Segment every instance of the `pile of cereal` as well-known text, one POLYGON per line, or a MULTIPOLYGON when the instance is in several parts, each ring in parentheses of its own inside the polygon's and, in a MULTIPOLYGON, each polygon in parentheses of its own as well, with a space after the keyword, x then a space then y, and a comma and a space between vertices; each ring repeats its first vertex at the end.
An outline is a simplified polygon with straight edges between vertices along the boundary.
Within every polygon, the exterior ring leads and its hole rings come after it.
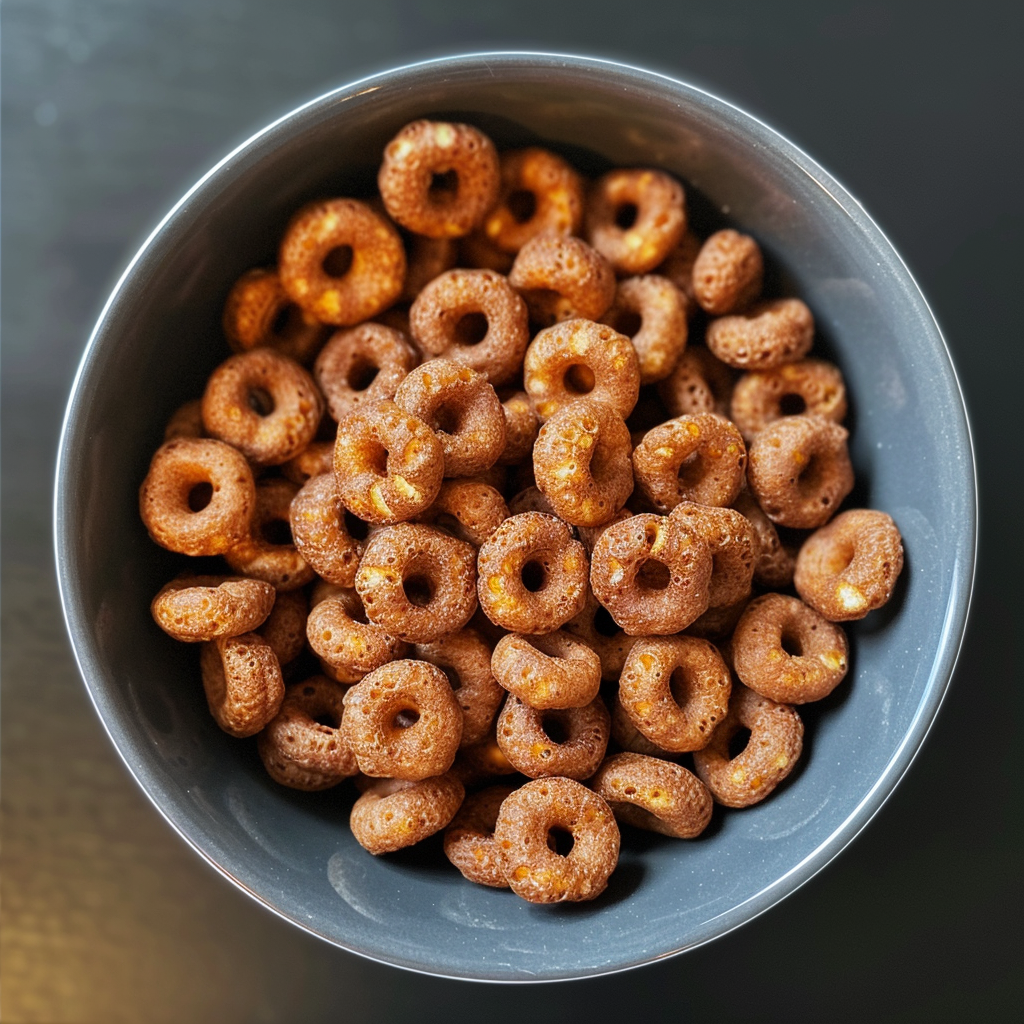
POLYGON ((227 295, 222 325, 234 354, 213 371, 203 396, 175 413, 140 491, 141 517, 155 542, 182 555, 223 557, 232 575, 184 575, 168 583, 151 603, 154 620, 173 638, 201 643, 200 668, 210 711, 230 736, 255 737, 268 773, 284 786, 319 791, 355 777, 352 833, 371 854, 387 854, 444 830, 444 851, 465 878, 542 903, 590 899, 602 893, 619 856, 619 823, 691 840, 707 826, 714 802, 738 809, 765 799, 790 774, 802 750, 803 725, 796 706, 825 697, 846 675, 849 647, 840 622, 860 618, 889 600, 903 561, 900 535, 889 515, 859 508, 836 514, 852 487, 841 372, 809 354, 815 330, 811 311, 799 298, 762 298, 763 254, 754 239, 727 228, 701 241, 688 227, 683 186, 657 169, 617 169, 589 183, 558 155, 538 147, 498 154, 490 139, 472 126, 422 120, 404 127, 385 149, 376 198, 317 201, 296 212, 282 239, 277 267, 249 270, 227 295))

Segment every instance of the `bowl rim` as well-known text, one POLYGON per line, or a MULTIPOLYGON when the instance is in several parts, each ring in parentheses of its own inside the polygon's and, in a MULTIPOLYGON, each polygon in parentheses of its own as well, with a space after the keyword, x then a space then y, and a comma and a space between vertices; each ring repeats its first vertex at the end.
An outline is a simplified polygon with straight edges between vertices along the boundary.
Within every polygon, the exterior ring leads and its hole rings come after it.
POLYGON ((909 768, 927 736, 949 688, 964 639, 977 565, 978 527, 978 493, 976 461, 968 412, 951 353, 931 308, 908 267, 881 228, 843 185, 792 141, 745 110, 707 90, 670 75, 617 60, 547 51, 500 50, 459 53, 430 58, 378 71, 324 92, 284 113, 234 147, 193 184, 151 230, 124 269, 102 307, 76 369, 60 433, 55 470, 53 528, 57 580, 63 616, 78 669, 102 725, 127 770, 154 807, 180 837, 223 877, 283 920, 340 948, 370 960, 434 977, 502 983, 534 983, 598 977, 629 970, 697 948, 732 931, 764 913, 806 883, 840 854, 877 814, 909 768), (76 432, 77 412, 87 397, 89 370, 105 324, 137 267, 175 217, 206 185, 267 135, 316 108, 365 94, 437 68, 491 69, 492 64, 506 70, 556 68, 639 83, 686 94, 717 115, 724 114, 774 149, 813 180, 898 267, 939 342, 950 392, 959 397, 960 424, 953 424, 964 445, 962 475, 969 492, 964 507, 969 519, 963 528, 936 650, 922 699, 902 739, 878 778, 842 823, 809 854, 758 893, 720 915, 721 926, 708 935, 638 961, 543 977, 500 977, 485 973, 451 973, 426 965, 390 958, 344 943, 280 909, 270 899, 248 887, 199 843, 160 798, 160 787, 144 760, 130 757, 131 742, 120 727, 117 711, 102 682, 104 675, 81 600, 72 554, 76 540, 69 527, 71 501, 67 465, 85 442, 76 432))

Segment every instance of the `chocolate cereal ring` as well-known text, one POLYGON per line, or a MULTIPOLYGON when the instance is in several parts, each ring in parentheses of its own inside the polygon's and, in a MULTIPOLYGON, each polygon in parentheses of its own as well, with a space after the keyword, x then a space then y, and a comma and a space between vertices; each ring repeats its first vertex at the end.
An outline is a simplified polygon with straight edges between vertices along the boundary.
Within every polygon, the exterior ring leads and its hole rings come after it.
POLYGON ((314 441, 296 456, 281 464, 280 469, 283 476, 302 487, 312 477, 333 471, 334 440, 329 441, 314 441))
POLYGON ((355 575, 364 544, 349 533, 345 519, 345 509, 338 500, 337 483, 334 472, 326 472, 307 481, 295 495, 290 504, 289 519, 292 538, 297 551, 319 576, 331 583, 350 588, 354 585, 355 575))
POLYGON ((703 243, 697 235, 687 227, 676 246, 668 253, 665 259, 656 269, 656 273, 669 279, 687 297, 687 316, 691 318, 698 308, 694 292, 692 270, 703 243))
POLYGON ((613 304, 601 319, 619 332, 630 337, 638 356, 641 385, 655 383, 669 376, 686 347, 688 332, 685 295, 668 279, 654 274, 628 278, 619 282, 613 304))
POLYGON ((579 614, 564 625, 564 632, 580 639, 597 655, 600 662, 602 679, 609 682, 618 680, 628 654, 637 638, 629 636, 617 625, 607 610, 602 606, 588 589, 587 603, 579 614))
POLYGON ((354 590, 339 589, 334 596, 316 602, 306 621, 306 635, 313 652, 331 668, 333 677, 340 682, 356 683, 369 672, 405 655, 406 647, 402 641, 367 621, 361 600, 354 590))
POLYGON ((750 521, 757 539, 756 545, 758 553, 753 576, 754 582, 768 589, 781 589, 789 586, 793 581, 795 557, 782 543, 773 523, 765 514, 749 489, 744 488, 734 503, 734 508, 750 521))
POLYGON ((737 510, 683 502, 674 508, 670 515, 670 521, 687 523, 708 546, 712 557, 712 575, 709 587, 708 610, 735 605, 750 594, 753 575, 759 552, 757 536, 750 521, 737 510))
POLYGON ((498 778, 517 774, 516 769, 510 764, 497 743, 495 723, 491 727, 484 741, 470 746, 460 748, 451 772, 467 787, 490 782, 498 778))
POLYGON ((284 686, 279 663, 271 647, 254 632, 219 638, 203 645, 200 654, 201 675, 209 709, 219 727, 230 735, 240 738, 256 735, 277 713, 284 697, 284 686))
POLYGON ((617 695, 612 703, 611 716, 611 725, 612 739, 625 751, 657 758, 664 760, 672 760, 680 755, 664 750, 652 742, 638 730, 630 717, 623 709, 617 695))
POLYGON ((151 603, 151 613, 157 625, 175 639, 186 642, 206 641, 253 631, 268 617, 274 604, 275 589, 269 584, 261 581, 236 577, 210 576, 183 576, 168 583, 160 590, 151 603))
POLYGON ((446 480, 433 504, 423 513, 416 517, 416 521, 435 525, 447 530, 459 539, 479 547, 509 515, 509 510, 500 493, 491 485, 472 479, 446 480))
POLYGON ((502 389, 497 392, 505 415, 505 429, 506 441, 504 450, 498 460, 498 465, 517 465, 529 460, 539 430, 539 421, 528 396, 525 392, 508 389, 502 389))
POLYGON ((508 505, 510 515, 516 515, 526 512, 539 512, 550 515, 556 515, 554 508, 548 498, 535 486, 530 486, 516 493, 510 500, 508 505))
POLYGON ((444 837, 444 851, 447 858, 469 881, 496 888, 508 888, 508 883, 501 868, 494 842, 494 829, 501 804, 514 790, 514 786, 496 785, 466 797, 459 810, 446 829, 444 837))
POLYGON ((206 436, 205 429, 202 422, 201 399, 196 399, 185 403, 176 410, 166 424, 163 437, 164 442, 180 438, 201 438, 206 436))
POLYGON ((403 785, 386 780, 370 785, 354 804, 350 817, 350 826, 357 841, 372 854, 377 855, 393 852, 416 843, 440 831, 451 821, 463 800, 465 793, 462 783, 450 773, 441 776, 403 785))
POLYGON ((442 274, 457 266, 459 246, 457 240, 449 238, 432 238, 421 235, 410 235, 406 242, 407 254, 407 270, 404 288, 399 302, 412 302, 429 283, 442 274))
POLYGON ((790 298, 756 303, 746 313, 721 317, 710 321, 704 339, 708 348, 718 359, 733 367, 746 370, 765 370, 802 359, 812 346, 814 334, 814 319, 808 307, 800 299, 790 298))
POLYGON ((306 626, 309 606, 305 593, 301 590, 277 591, 273 607, 268 617, 256 632, 273 650, 281 666, 289 665, 304 651, 306 644, 306 626))
POLYGON ((693 291, 695 299, 703 310, 714 317, 741 311, 760 295, 764 269, 763 258, 755 239, 731 229, 724 229, 713 234, 705 241, 696 258, 692 270, 693 291))
POLYGON ((601 679, 601 661, 597 654, 581 640, 562 630, 542 636, 525 636, 513 633, 502 638, 495 647, 491 659, 491 668, 498 683, 530 707, 539 710, 577 708, 590 704, 598 695, 601 679))
POLYGON ((702 346, 688 346, 679 359, 670 376, 658 384, 658 394, 671 416, 695 415, 702 413, 714 413, 727 418, 735 374, 733 370, 702 346))

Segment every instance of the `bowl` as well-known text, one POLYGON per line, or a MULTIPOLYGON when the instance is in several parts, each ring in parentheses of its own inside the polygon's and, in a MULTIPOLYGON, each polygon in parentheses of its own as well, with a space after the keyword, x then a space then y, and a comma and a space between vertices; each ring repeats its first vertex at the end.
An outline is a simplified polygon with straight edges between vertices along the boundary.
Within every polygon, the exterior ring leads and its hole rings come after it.
POLYGON ((926 302, 894 249, 858 203, 808 156, 759 121, 704 91, 655 73, 600 60, 561 55, 500 53, 434 60, 372 76, 319 97, 268 126, 212 168, 163 219, 123 273, 88 342, 67 408, 57 467, 55 536, 64 613, 81 672, 104 726, 135 779, 179 834, 225 877, 284 919, 340 947, 379 961, 447 977, 511 981, 579 978, 622 970, 698 946, 750 920, 802 885, 842 850, 880 808, 922 744, 948 686, 965 626, 975 558, 976 506, 973 461, 966 413, 948 352, 926 302), (853 650, 850 677, 829 699, 803 709, 808 739, 801 765, 770 800, 739 813, 718 808, 708 833, 693 843, 629 831, 608 891, 593 903, 542 907, 464 881, 432 848, 375 859, 358 847, 347 826, 348 786, 313 795, 286 790, 269 780, 251 741, 233 741, 218 730, 206 709, 193 647, 172 643, 153 624, 147 606, 180 561, 151 543, 137 515, 137 490, 172 410, 201 393, 206 375, 227 355, 218 320, 229 285, 247 268, 272 262, 289 214, 314 196, 367 194, 386 143, 407 121, 425 116, 472 122, 504 149, 536 142, 553 147, 590 174, 614 165, 659 166, 685 181, 692 220, 703 230, 734 223, 762 243, 774 293, 799 295, 812 307, 819 328, 815 351, 839 363, 851 393, 851 453, 859 479, 852 503, 887 510, 903 532, 907 564, 892 603, 849 629, 853 650))

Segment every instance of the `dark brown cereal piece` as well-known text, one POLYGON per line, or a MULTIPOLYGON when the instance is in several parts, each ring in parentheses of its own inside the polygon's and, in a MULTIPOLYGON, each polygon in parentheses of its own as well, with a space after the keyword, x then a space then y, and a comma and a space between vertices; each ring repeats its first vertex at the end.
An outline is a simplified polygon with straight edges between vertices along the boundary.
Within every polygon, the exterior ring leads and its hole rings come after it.
POLYGON ((802 751, 803 724, 796 710, 786 705, 776 703, 738 684, 734 689, 727 718, 716 729, 708 746, 693 755, 696 774, 708 788, 717 803, 734 808, 751 806, 766 798, 791 772, 802 751), (730 758, 729 743, 742 728, 750 731, 749 739, 743 751, 730 758))
POLYGON ((716 643, 727 662, 731 663, 723 648, 749 602, 750 594, 732 604, 720 605, 716 607, 709 607, 707 611, 687 627, 685 631, 687 635, 703 638, 716 643))
POLYGON ((553 632, 581 611, 586 601, 588 563, 582 544, 573 538, 570 527, 554 516, 536 512, 526 512, 508 518, 480 548, 478 559, 478 594, 481 608, 491 621, 513 632, 539 634, 553 632))
POLYGON ((692 269, 703 243, 697 235, 687 228, 677 244, 668 254, 663 262, 656 268, 655 272, 669 279, 687 297, 687 315, 692 316, 699 308, 694 295, 692 269))
POLYGON ((450 238, 431 238, 426 236, 413 234, 407 238, 407 270, 404 288, 400 298, 400 302, 412 302, 429 283, 439 276, 457 265, 459 245, 457 240, 450 238))
POLYGON ((848 667, 848 642, 842 629, 796 598, 774 593, 761 596, 748 605, 733 634, 731 647, 735 671, 744 684, 762 696, 783 704, 801 704, 819 700, 828 695, 845 677, 848 667))
POLYGON ((705 241, 696 258, 692 270, 693 292, 697 302, 708 314, 719 316, 738 312, 755 300, 761 292, 764 267, 761 251, 754 239, 731 229, 724 229, 713 234, 705 241))
POLYGON ((509 510, 502 495, 489 484, 473 479, 446 480, 433 504, 423 513, 416 517, 416 521, 435 525, 447 530, 459 539, 479 547, 509 515, 509 510))
POLYGON ((186 642, 208 641, 220 637, 237 635, 255 630, 269 615, 274 604, 274 586, 262 581, 235 577, 211 576, 181 576, 162 587, 151 603, 151 613, 157 625, 175 639, 186 642))
POLYGON ((626 635, 606 610, 588 589, 587 603, 579 614, 564 625, 564 631, 580 639, 597 655, 601 665, 601 678, 606 681, 618 681, 626 658, 637 638, 626 635))
POLYGON ((463 801, 465 791, 461 782, 450 773, 403 785, 387 779, 371 784, 355 803, 350 816, 350 826, 357 841, 372 854, 377 855, 393 852, 416 843, 440 831, 451 821, 463 801))
POLYGON ((737 510, 683 502, 673 509, 669 520, 686 523, 695 530, 708 546, 712 556, 712 575, 709 587, 708 610, 733 605, 750 595, 753 574, 759 551, 757 537, 751 522, 737 510))
POLYGON ((748 483, 761 508, 774 523, 793 528, 815 528, 825 523, 853 488, 854 476, 847 448, 848 432, 842 426, 817 416, 789 416, 773 421, 751 441, 748 456, 748 483))
POLYGON ((797 556, 794 583, 802 599, 827 619, 834 622, 860 619, 889 600, 904 563, 901 535, 893 519, 884 512, 866 509, 855 509, 844 512, 806 539, 797 556))
POLYGON ((713 808, 713 800, 706 786, 690 772, 681 766, 658 758, 627 752, 608 757, 590 782, 590 787, 607 801, 618 821, 673 837, 684 839, 694 838, 702 833, 709 823, 713 808))
POLYGON ((747 370, 769 369, 802 359, 812 347, 814 332, 814 319, 808 307, 799 299, 790 298, 755 303, 746 313, 726 316, 712 320, 707 329, 705 339, 708 348, 718 358, 732 367, 747 370))
POLYGON ((597 181, 590 191, 585 218, 587 237, 591 245, 607 258, 617 273, 624 276, 648 273, 664 261, 679 242, 686 227, 685 198, 683 187, 668 174, 648 169, 617 169, 609 172, 597 181))
POLYGON ((152 539, 160 546, 179 553, 194 556, 219 555, 244 539, 248 532, 256 503, 256 491, 252 470, 243 455, 229 445, 213 439, 178 438, 162 445, 154 455, 139 492, 140 515, 152 539))
POLYGON ((525 636, 513 633, 502 638, 495 647, 491 659, 491 667, 495 678, 500 685, 532 708, 540 710, 582 707, 591 703, 598 694, 601 680, 601 663, 597 654, 581 640, 562 630, 541 636, 525 636))
POLYGON ((402 292, 406 269, 406 258, 400 235, 390 223, 366 204, 353 199, 332 199, 309 204, 297 212, 286 229, 279 253, 279 271, 282 285, 292 300, 319 321, 339 326, 351 326, 379 314, 393 304, 402 292))
POLYGON ((313 477, 333 471, 334 441, 314 441, 300 453, 279 466, 282 474, 300 487, 313 477))
POLYGON ((332 677, 342 682, 351 683, 357 682, 370 672, 388 662, 404 656, 406 648, 403 642, 376 626, 367 622, 361 600, 355 591, 338 588, 334 595, 320 600, 314 594, 314 603, 306 622, 306 635, 313 650, 332 670, 332 677))
POLYGON ((355 756, 360 770, 365 775, 415 781, 441 775, 451 767, 461 738, 462 713, 443 670, 427 662, 406 659, 391 662, 371 672, 346 692, 344 699, 345 714, 342 723, 343 734, 355 756))
POLYGON ((163 438, 165 442, 180 438, 201 438, 205 436, 205 429, 202 422, 201 399, 196 399, 185 403, 174 412, 166 425, 163 438))
POLYGON ((352 587, 364 544, 348 532, 345 520, 345 511, 338 498, 336 477, 332 472, 326 472, 307 481, 295 495, 290 505, 289 520, 293 542, 300 555, 324 580, 345 587, 352 587))
POLYGON ((504 411, 506 440, 505 447, 498 461, 498 465, 516 465, 529 460, 539 429, 539 421, 528 396, 525 391, 516 391, 509 389, 502 389, 497 392, 504 411))
POLYGON ((426 643, 465 627, 476 608, 476 551, 473 546, 438 529, 420 524, 403 523, 373 532, 367 543, 356 578, 356 587, 370 621, 395 636, 412 643, 426 643))
POLYGON ((495 722, 483 741, 473 745, 460 748, 451 772, 466 786, 475 786, 498 778, 517 774, 515 767, 510 763, 497 744, 495 722))
POLYGON ((551 515, 557 515, 550 501, 540 490, 537 486, 531 486, 520 491, 510 500, 508 506, 510 515, 516 515, 526 512, 539 512, 551 515))
POLYGON ((658 394, 670 414, 676 416, 713 413, 727 417, 735 372, 702 346, 688 346, 679 359, 670 376, 658 384, 658 394))
POLYGON ((611 810, 603 799, 579 783, 567 778, 556 778, 531 781, 506 798, 499 811, 494 834, 501 868, 515 894, 533 903, 552 903, 593 899, 603 892, 618 860, 620 834, 611 810), (558 832, 569 832, 573 841, 572 849, 564 857, 554 849, 558 832))
POLYGON ((494 843, 494 829, 501 803, 514 791, 514 786, 496 785, 467 796, 459 810, 445 831, 444 840, 444 854, 468 881, 496 888, 508 888, 508 883, 502 871, 494 843))
POLYGON ((271 647, 254 632, 231 637, 219 638, 203 645, 200 654, 201 675, 209 708, 220 729, 238 738, 256 735, 277 714, 284 696, 284 684, 279 663, 271 647))
POLYGON ((507 275, 513 266, 515 255, 502 250, 491 241, 481 229, 459 239, 458 265, 470 269, 484 269, 507 275))
POLYGON ((499 183, 499 163, 497 153, 490 139, 476 128, 463 124, 418 120, 406 125, 386 146, 377 184, 389 215, 402 226, 418 234, 436 238, 452 238, 466 235, 480 224, 497 199, 499 183))
POLYGON ((753 580, 759 585, 768 589, 781 589, 789 586, 793 580, 795 558, 782 543, 773 523, 765 514, 749 489, 745 487, 734 503, 734 508, 746 517, 753 527, 757 538, 757 560, 755 564, 753 580))
POLYGON ((306 640, 306 626, 309 607, 307 599, 302 589, 290 591, 278 591, 270 614, 262 625, 256 632, 271 647, 278 659, 280 665, 284 666, 294 661, 305 650, 306 640))

